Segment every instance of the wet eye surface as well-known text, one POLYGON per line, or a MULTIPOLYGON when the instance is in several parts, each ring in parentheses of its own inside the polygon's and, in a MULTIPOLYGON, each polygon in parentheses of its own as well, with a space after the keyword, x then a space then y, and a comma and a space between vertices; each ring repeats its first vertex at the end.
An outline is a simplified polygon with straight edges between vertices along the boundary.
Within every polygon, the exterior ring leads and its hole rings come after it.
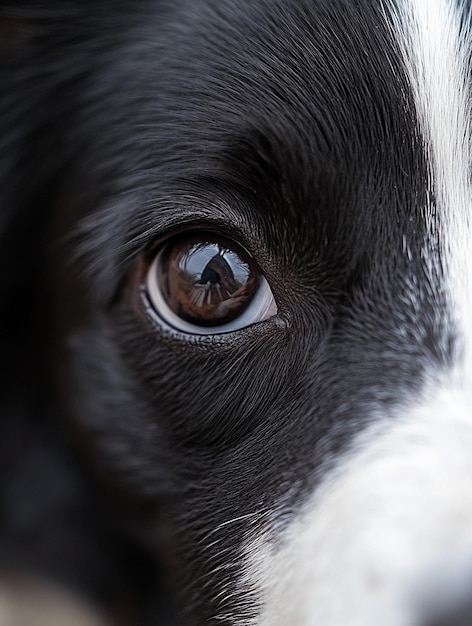
POLYGON ((193 334, 214 334, 233 331, 269 318, 278 313, 275 301, 269 286, 254 260, 244 248, 231 240, 212 235, 196 233, 188 236, 174 237, 161 245, 148 272, 146 280, 146 290, 153 308, 163 321, 180 331, 193 334))

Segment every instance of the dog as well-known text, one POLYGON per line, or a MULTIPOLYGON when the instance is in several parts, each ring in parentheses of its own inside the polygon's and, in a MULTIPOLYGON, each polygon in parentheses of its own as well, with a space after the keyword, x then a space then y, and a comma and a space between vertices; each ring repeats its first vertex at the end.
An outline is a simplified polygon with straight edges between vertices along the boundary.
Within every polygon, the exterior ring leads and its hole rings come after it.
POLYGON ((1 167, 2 405, 2 571, 5 576, 34 577, 73 592, 115 624, 270 626, 461 626, 472 623, 472 369, 471 4, 466 0, 172 0, 29 2, 4 0, 0 5, 1 167))

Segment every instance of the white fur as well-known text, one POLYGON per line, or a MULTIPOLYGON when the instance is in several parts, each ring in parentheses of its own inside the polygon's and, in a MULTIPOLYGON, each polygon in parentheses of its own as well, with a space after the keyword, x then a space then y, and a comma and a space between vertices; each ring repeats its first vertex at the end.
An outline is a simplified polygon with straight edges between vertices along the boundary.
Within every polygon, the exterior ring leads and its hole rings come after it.
MULTIPOLYGON (((394 7, 385 5, 385 13, 393 28, 401 49, 412 89, 430 166, 431 187, 436 196, 437 212, 429 206, 431 238, 429 247, 437 233, 441 256, 442 268, 435 268, 433 273, 444 271, 448 282, 452 321, 458 333, 458 352, 457 367, 453 374, 465 386, 472 387, 472 226, 471 145, 471 102, 469 84, 471 49, 471 15, 464 2, 457 3, 453 0, 402 0, 394 7)), ((433 265, 440 256, 431 256, 431 247, 425 254, 433 265)))
POLYGON ((252 623, 258 626, 347 626, 416 626, 418 617, 458 601, 472 586, 472 433, 469 403, 460 390, 442 392, 431 398, 431 403, 411 410, 404 418, 393 414, 394 427, 382 433, 377 426, 358 440, 358 450, 340 469, 331 475, 307 505, 298 519, 272 544, 273 527, 268 521, 266 533, 248 541, 246 548, 247 571, 242 582, 253 584, 263 603, 262 615, 252 623))
POLYGON ((415 405, 399 407, 389 415, 372 415, 376 426, 361 435, 349 454, 310 499, 296 521, 280 534, 276 528, 276 513, 266 521, 264 532, 248 538, 244 551, 245 570, 241 580, 241 589, 251 586, 262 604, 260 617, 237 622, 257 626, 416 626, 419 617, 460 600, 472 587, 472 249, 470 164, 470 126, 471 112, 468 82, 470 43, 468 34, 461 27, 461 7, 451 0, 400 0, 396 5, 384 3, 384 14, 401 48, 407 75, 410 81, 430 165, 430 183, 438 204, 427 208, 431 238, 425 245, 423 256, 433 278, 443 277, 449 309, 449 331, 454 329, 458 340, 454 367, 432 383, 415 405))

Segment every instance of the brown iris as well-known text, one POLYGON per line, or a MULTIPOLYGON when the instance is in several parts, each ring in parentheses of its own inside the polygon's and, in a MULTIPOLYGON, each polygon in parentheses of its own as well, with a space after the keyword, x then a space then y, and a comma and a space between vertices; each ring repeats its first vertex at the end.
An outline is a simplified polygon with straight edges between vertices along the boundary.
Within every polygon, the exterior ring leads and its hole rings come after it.
POLYGON ((222 325, 232 321, 243 313, 251 301, 258 288, 259 282, 259 272, 253 260, 243 249, 233 242, 225 239, 196 234, 185 238, 173 239, 164 245, 158 255, 159 262, 155 265, 156 279, 160 291, 168 307, 181 319, 196 325, 209 327, 222 325))

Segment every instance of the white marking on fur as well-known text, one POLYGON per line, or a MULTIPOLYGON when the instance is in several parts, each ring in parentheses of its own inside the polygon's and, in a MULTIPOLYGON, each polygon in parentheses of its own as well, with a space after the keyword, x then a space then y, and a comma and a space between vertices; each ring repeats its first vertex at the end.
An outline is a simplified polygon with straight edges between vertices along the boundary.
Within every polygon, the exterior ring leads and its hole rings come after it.
POLYGON ((418 620, 467 597, 472 583, 472 433, 469 402, 456 391, 443 391, 428 404, 413 410, 406 417, 392 416, 394 427, 383 434, 377 427, 362 436, 357 448, 364 443, 364 448, 356 451, 341 469, 332 474, 295 522, 273 543, 273 527, 249 541, 246 550, 248 568, 241 584, 254 584, 263 604, 262 614, 255 621, 246 620, 240 623, 261 626, 320 626, 417 626, 418 620), (457 407, 451 415, 451 406, 457 407))
POLYGON ((430 184, 436 198, 435 206, 428 206, 431 238, 423 256, 433 278, 444 277, 452 323, 458 342, 453 372, 446 372, 438 385, 431 384, 416 406, 398 408, 391 416, 378 415, 378 424, 365 433, 353 445, 350 455, 325 481, 295 522, 277 537, 276 515, 256 537, 250 537, 245 548, 246 569, 241 581, 242 591, 251 585, 263 608, 256 619, 245 618, 235 623, 254 626, 346 626, 416 626, 419 620, 467 597, 472 587, 472 249, 472 190, 470 180, 471 150, 470 141, 471 107, 469 91, 470 20, 463 7, 449 0, 400 0, 394 7, 385 5, 385 13, 400 44, 413 94, 430 165, 430 184))
POLYGON ((458 357, 453 377, 469 388, 472 384, 472 189, 470 177, 471 157, 471 105, 469 83, 471 48, 470 26, 471 17, 463 2, 456 5, 452 0, 403 0, 385 13, 389 15, 400 46, 411 85, 430 166, 431 185, 435 193, 438 212, 438 223, 430 206, 430 227, 433 238, 438 227, 442 268, 447 277, 453 322, 458 333, 458 357))

